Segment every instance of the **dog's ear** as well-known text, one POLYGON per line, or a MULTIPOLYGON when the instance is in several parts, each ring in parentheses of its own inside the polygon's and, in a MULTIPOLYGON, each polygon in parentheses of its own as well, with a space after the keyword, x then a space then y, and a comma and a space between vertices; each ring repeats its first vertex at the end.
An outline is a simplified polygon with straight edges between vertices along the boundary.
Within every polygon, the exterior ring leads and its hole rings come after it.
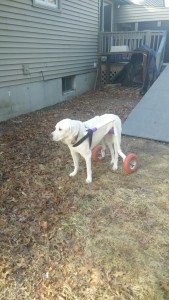
POLYGON ((72 136, 73 137, 77 137, 79 132, 79 126, 78 122, 71 120, 70 128, 70 132, 72 136))
POLYGON ((78 122, 76 121, 71 120, 70 129, 71 144, 75 144, 77 142, 78 136, 80 130, 80 126, 78 122))

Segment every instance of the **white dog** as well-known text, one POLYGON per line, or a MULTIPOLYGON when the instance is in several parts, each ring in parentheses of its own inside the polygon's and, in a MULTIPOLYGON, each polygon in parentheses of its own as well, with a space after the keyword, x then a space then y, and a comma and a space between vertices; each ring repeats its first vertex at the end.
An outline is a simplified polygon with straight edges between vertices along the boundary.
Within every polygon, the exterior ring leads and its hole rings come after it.
POLYGON ((95 117, 85 122, 82 122, 77 120, 65 119, 57 123, 54 130, 51 135, 53 141, 61 141, 68 145, 73 159, 74 165, 74 171, 69 175, 74 177, 77 173, 79 166, 79 154, 84 158, 86 162, 87 174, 86 183, 92 183, 92 172, 91 167, 92 149, 100 143, 102 144, 103 149, 105 149, 107 144, 110 151, 111 157, 111 164, 113 164, 113 170, 116 170, 118 167, 118 155, 120 155, 123 160, 127 157, 122 151, 120 146, 121 142, 121 122, 120 118, 116 115, 112 114, 103 114, 105 115, 95 117))

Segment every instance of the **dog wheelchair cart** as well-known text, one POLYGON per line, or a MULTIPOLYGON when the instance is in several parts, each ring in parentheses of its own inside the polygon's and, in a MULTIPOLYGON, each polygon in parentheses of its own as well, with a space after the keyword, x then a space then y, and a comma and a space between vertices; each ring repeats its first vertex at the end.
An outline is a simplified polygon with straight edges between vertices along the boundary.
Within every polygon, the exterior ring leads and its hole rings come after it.
MULTIPOLYGON (((130 174, 135 172, 138 168, 138 158, 136 154, 132 153, 131 153, 127 155, 126 156, 123 161, 123 168, 126 173, 130 174)), ((104 124, 101 124, 98 116, 95 117, 85 122, 84 123, 85 127, 93 133, 95 132, 104 126, 105 124, 105 122, 102 123, 104 124), (95 126, 96 124, 96 128, 95 126)), ((98 144, 92 151, 92 159, 95 161, 101 161, 105 159, 106 154, 106 150, 104 149, 103 148, 101 144, 98 144)), ((114 134, 114 128, 111 128, 108 132, 108 134, 114 134)), ((106 123, 109 123, 108 120, 106 123)))

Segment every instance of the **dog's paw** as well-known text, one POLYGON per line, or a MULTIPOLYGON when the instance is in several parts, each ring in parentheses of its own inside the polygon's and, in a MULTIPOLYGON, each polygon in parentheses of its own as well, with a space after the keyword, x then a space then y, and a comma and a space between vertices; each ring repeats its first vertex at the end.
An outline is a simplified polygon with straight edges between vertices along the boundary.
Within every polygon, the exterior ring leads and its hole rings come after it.
POLYGON ((113 171, 116 171, 118 169, 118 165, 117 164, 113 164, 113 171))
POLYGON ((86 181, 87 184, 92 183, 92 178, 87 178, 86 181))
POLYGON ((78 172, 74 171, 70 173, 69 176, 72 177, 76 175, 77 173, 78 172))

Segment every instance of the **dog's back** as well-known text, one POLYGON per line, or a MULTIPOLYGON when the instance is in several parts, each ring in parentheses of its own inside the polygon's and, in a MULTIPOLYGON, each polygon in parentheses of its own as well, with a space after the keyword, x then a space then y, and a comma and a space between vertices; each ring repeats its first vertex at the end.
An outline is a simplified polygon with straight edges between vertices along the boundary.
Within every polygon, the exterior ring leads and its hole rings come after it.
MULTIPOLYGON (((105 136, 106 135, 113 129, 114 129, 115 134, 118 136, 119 144, 121 143, 121 122, 120 118, 116 115, 112 114, 103 114, 105 115, 97 116, 84 122, 85 127, 88 128, 92 129, 94 131, 91 148, 93 149, 105 136)), ((112 135, 112 139, 113 141, 113 137, 112 135)))

